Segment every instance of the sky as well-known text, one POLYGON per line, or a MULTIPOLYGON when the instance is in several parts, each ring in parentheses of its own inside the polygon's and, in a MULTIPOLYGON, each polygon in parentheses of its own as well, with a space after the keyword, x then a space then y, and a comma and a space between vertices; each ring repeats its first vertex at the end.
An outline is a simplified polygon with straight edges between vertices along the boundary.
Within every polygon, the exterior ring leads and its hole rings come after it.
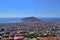
POLYGON ((0 0, 0 18, 5 18, 9 17, 7 18, 12 17, 28 17, 32 16, 39 17, 60 17, 60 0, 0 0))

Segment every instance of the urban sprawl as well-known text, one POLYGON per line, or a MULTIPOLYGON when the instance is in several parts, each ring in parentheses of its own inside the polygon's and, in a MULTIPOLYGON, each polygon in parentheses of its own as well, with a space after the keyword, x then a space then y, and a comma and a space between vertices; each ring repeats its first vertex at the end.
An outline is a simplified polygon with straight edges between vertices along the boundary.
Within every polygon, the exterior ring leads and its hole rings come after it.
POLYGON ((23 21, 24 22, 16 23, 12 23, 0 24, 0 40, 60 40, 60 22, 49 22, 37 19, 38 18, 33 17, 30 17, 22 19, 23 21))

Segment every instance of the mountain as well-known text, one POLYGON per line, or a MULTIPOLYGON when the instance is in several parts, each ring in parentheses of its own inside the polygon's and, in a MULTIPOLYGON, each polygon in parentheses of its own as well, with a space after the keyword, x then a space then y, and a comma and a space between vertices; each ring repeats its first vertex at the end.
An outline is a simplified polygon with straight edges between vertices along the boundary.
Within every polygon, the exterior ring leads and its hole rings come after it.
POLYGON ((38 19, 35 17, 27 17, 21 20, 24 21, 44 21, 39 19, 38 19))

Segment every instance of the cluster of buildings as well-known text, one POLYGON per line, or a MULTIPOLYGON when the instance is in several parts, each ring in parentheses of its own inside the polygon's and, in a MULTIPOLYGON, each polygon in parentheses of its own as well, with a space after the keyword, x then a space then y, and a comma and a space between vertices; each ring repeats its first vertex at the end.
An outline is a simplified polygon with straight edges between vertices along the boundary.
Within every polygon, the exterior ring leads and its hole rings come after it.
POLYGON ((0 24, 0 40, 10 40, 11 39, 11 40, 60 40, 59 38, 60 38, 60 23, 55 23, 55 22, 45 22, 45 21, 41 21, 36 19, 36 18, 32 18, 32 21, 30 20, 31 18, 28 18, 29 20, 25 22, 20 22, 20 23, 7 23, 7 24, 0 24), (35 34, 35 36, 33 36, 29 34, 35 34), (26 32, 25 34, 24 32, 26 32), (53 33, 54 35, 52 35, 53 33), (23 32, 23 33, 20 33, 23 32), (30 38, 33 37, 33 38, 30 38), (48 34, 48 36, 47 35, 48 34), (35 21, 34 21, 35 20, 35 21), (37 35, 38 35, 38 36, 37 35), (55 36, 56 35, 56 36, 55 36), (46 37, 45 37, 46 36, 46 37))
MULTIPOLYGON (((48 33, 44 32, 43 34, 43 32, 39 33, 29 32, 24 31, 26 32, 22 31, 18 31, 14 34, 15 33, 8 30, 10 29, 5 30, 5 28, 0 28, 0 40, 60 40, 55 33, 48 33)), ((54 30, 55 30, 55 29, 54 28, 54 30)))

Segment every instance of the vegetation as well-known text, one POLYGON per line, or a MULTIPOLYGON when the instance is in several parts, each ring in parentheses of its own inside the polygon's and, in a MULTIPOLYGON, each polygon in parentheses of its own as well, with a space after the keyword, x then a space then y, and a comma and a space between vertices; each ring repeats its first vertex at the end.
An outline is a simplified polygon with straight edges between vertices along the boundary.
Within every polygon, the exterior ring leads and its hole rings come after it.
POLYGON ((37 38, 37 35, 33 34, 29 34, 25 36, 28 38, 37 38))

